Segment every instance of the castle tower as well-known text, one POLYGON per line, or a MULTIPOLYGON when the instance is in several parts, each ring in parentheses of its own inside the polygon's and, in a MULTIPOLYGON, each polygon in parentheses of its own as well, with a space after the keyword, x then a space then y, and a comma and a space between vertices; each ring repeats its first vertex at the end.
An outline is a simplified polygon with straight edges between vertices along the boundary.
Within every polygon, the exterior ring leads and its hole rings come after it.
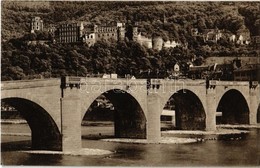
POLYGON ((126 31, 125 32, 125 27, 118 27, 118 33, 117 31, 118 35, 118 39, 119 41, 123 41, 125 39, 125 35, 126 31))
POLYGON ((43 20, 39 17, 34 17, 33 19, 32 17, 31 24, 31 33, 34 33, 35 30, 39 31, 43 31, 43 20))
POLYGON ((156 50, 160 51, 161 50, 163 45, 163 41, 162 37, 158 36, 154 37, 153 37, 152 41, 153 49, 156 50))
POLYGON ((83 33, 84 27, 83 22, 80 22, 80 28, 79 26, 80 31, 79 29, 80 37, 84 36, 83 35, 83 33))

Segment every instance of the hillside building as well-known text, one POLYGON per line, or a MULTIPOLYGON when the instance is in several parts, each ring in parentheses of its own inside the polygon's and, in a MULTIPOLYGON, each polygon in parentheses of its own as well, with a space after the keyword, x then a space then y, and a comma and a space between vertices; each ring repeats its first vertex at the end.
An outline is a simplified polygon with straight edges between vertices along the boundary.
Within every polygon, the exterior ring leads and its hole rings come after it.
POLYGON ((85 33, 83 36, 83 43, 86 43, 89 47, 92 46, 96 43, 95 33, 85 33))
POLYGON ((235 42, 236 40, 236 35, 232 34, 231 36, 230 34, 228 38, 230 42, 235 42))
POLYGON ((94 44, 98 41, 111 41, 109 40, 116 41, 120 41, 125 39, 125 24, 123 23, 115 23, 117 24, 105 25, 93 25, 95 26, 91 29, 85 29, 85 31, 83 31, 83 43, 85 43, 89 46, 95 45, 94 44))
POLYGON ((51 24, 50 24, 47 30, 52 36, 53 38, 55 35, 56 28, 55 25, 51 24))
POLYGON ((160 51, 162 49, 163 45, 163 41, 162 37, 158 36, 157 37, 153 37, 152 40, 153 49, 156 50, 160 51))
POLYGON ((250 32, 245 26, 243 27, 237 31, 237 39, 236 43, 239 44, 244 45, 242 44, 248 45, 250 42, 250 32))
POLYGON ((139 33, 137 37, 136 42, 143 46, 147 47, 148 48, 152 48, 152 39, 151 38, 147 38, 147 37, 141 35, 141 33, 139 33))
POLYGON ((163 37, 157 36, 150 38, 142 35, 140 31, 138 34, 138 29, 137 27, 133 27, 133 41, 134 41, 147 48, 148 48, 160 51, 163 48, 174 48, 178 46, 181 46, 181 44, 175 41, 168 41, 164 42, 162 38, 163 37))
POLYGON ((108 25, 102 26, 95 25, 94 28, 94 32, 96 41, 105 40, 103 41, 114 40, 116 41, 120 39, 121 40, 125 38, 125 25, 122 23, 117 23, 116 25, 112 25, 106 26, 108 25))
POLYGON ((32 17, 31 24, 31 33, 34 33, 36 31, 43 31, 43 20, 39 17, 34 17, 33 19, 32 17))
POLYGON ((56 34, 57 35, 56 39, 58 43, 77 43, 82 41, 81 36, 82 38, 82 31, 84 27, 82 21, 81 23, 77 23, 65 24, 60 25, 57 29, 56 34))
POLYGON ((219 41, 222 36, 222 34, 220 30, 216 29, 206 29, 204 30, 205 32, 203 35, 204 42, 208 42, 210 41, 216 43, 219 41))
POLYGON ((175 41, 169 41, 169 40, 165 42, 164 43, 163 47, 166 48, 174 48, 178 46, 181 46, 181 44, 175 41))

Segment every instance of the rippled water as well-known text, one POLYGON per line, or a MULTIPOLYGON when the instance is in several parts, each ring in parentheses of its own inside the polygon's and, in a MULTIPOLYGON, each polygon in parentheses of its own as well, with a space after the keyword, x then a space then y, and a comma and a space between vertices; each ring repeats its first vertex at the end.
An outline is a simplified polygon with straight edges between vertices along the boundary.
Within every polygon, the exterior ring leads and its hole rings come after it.
MULTIPOLYGON (((111 142, 107 142, 96 140, 82 140, 82 147, 110 150, 116 152, 110 155, 94 156, 77 156, 32 154, 19 152, 19 150, 26 149, 27 151, 30 146, 30 137, 20 136, 2 136, 2 164, 7 165, 52 165, 81 166, 260 166, 260 129, 250 129, 250 133, 246 136, 239 140, 229 140, 229 139, 217 141, 206 141, 201 143, 185 144, 130 144, 111 142)), ((89 129, 93 129, 93 127, 83 127, 82 133, 89 132, 89 129)), ((101 130, 108 130, 113 131, 113 127, 106 127, 102 129, 97 128, 101 130)), ((26 129, 16 125, 12 130, 26 129)), ((3 131, 5 127, 2 126, 3 131)))

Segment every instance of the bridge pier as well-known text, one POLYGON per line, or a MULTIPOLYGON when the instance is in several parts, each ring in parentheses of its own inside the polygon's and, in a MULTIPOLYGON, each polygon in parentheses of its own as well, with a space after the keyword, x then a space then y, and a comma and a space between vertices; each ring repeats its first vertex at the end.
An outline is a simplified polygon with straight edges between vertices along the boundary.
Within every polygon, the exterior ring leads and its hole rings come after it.
POLYGON ((159 142, 161 138, 160 115, 162 109, 160 106, 161 102, 160 98, 157 93, 149 93, 149 95, 147 97, 147 107, 148 111, 147 116, 147 140, 150 142, 155 143, 159 142))
POLYGON ((213 88, 208 88, 206 91, 206 106, 205 110, 206 114, 206 131, 215 131, 216 129, 216 108, 217 110, 216 104, 215 93, 215 89, 213 88))
POLYGON ((81 109, 80 99, 78 96, 78 90, 74 91, 66 90, 66 92, 72 92, 68 95, 66 94, 65 93, 66 97, 61 98, 61 124, 62 144, 62 151, 65 152, 77 151, 81 149, 81 113, 80 109, 81 109))
POLYGON ((258 99, 257 94, 259 94, 259 90, 255 88, 251 88, 249 91, 249 103, 250 101, 249 108, 249 112, 250 110, 249 117, 249 124, 252 125, 257 124, 257 113, 258 105, 258 101, 259 97, 258 99))

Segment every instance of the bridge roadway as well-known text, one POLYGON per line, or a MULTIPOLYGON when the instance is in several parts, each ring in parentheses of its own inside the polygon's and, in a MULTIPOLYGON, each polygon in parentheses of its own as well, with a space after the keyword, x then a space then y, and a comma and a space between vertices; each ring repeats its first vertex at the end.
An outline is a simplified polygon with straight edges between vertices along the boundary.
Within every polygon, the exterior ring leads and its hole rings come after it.
POLYGON ((149 141, 155 143, 159 141, 161 137, 160 122, 160 116, 167 101, 171 98, 174 100, 176 115, 176 128, 183 130, 202 130, 211 131, 216 129, 216 112, 222 112, 222 124, 256 124, 260 114, 257 114, 257 109, 259 105, 259 86, 258 82, 218 81, 192 80, 140 79, 131 80, 125 79, 77 78, 79 77, 68 77, 61 79, 28 80, 24 81, 5 81, 1 83, 1 100, 16 108, 23 116, 27 121, 31 129, 32 135, 32 147, 36 149, 41 149, 71 151, 81 149, 81 123, 84 116, 91 105, 97 97, 103 94, 112 102, 116 110, 115 115, 115 137, 123 138, 145 138, 149 141))

